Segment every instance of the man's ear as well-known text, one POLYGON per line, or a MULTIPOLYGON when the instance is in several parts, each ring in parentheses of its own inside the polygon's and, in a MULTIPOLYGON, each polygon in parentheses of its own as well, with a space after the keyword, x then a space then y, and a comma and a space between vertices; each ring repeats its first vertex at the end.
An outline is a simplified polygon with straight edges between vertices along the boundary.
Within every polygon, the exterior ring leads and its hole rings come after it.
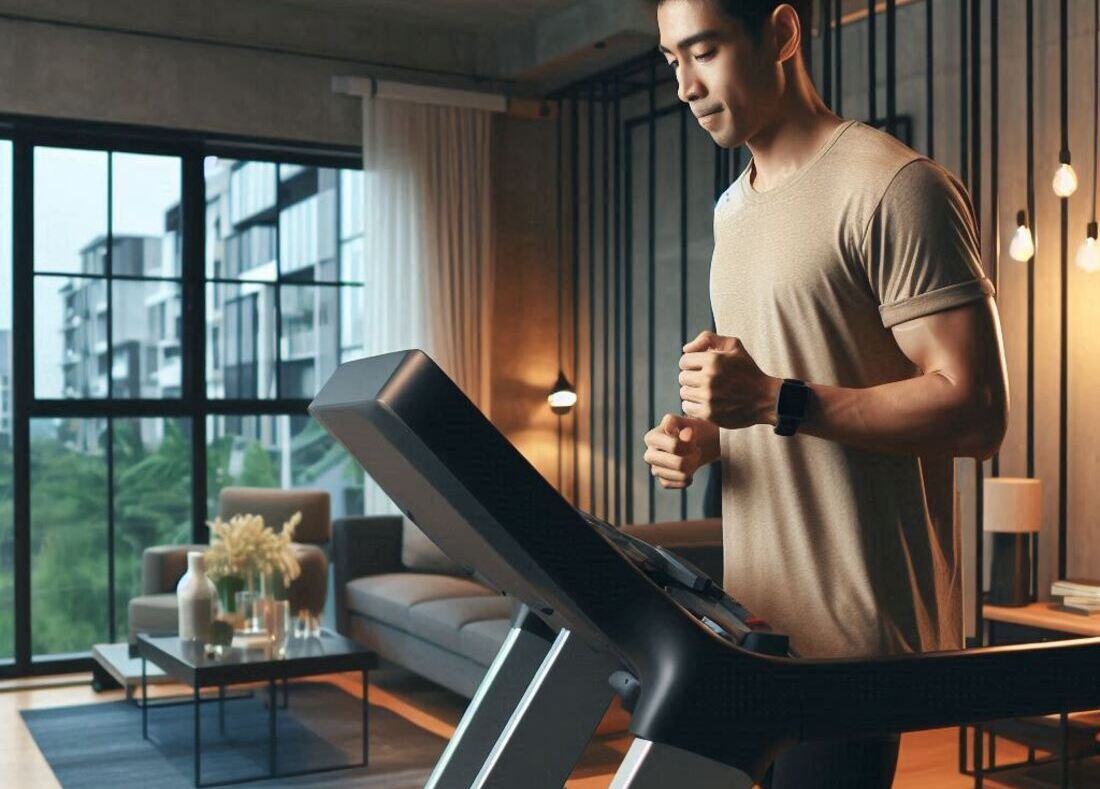
POLYGON ((801 28, 797 12, 789 3, 782 3, 774 9, 769 20, 769 26, 771 34, 771 41, 775 51, 777 61, 782 62, 797 56, 802 46, 801 38, 805 33, 801 28))

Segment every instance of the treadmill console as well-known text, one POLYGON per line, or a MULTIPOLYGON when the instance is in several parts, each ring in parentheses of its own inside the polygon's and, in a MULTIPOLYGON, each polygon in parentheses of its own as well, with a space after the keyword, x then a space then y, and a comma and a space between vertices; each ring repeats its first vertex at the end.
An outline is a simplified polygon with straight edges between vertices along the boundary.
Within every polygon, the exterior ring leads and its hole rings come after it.
POLYGON ((660 546, 656 546, 618 529, 604 520, 578 509, 579 513, 584 520, 617 548, 652 580, 659 585, 679 604, 720 637, 751 651, 783 657, 793 656, 787 636, 774 631, 761 619, 754 616, 738 602, 728 595, 708 576, 685 559, 660 546))

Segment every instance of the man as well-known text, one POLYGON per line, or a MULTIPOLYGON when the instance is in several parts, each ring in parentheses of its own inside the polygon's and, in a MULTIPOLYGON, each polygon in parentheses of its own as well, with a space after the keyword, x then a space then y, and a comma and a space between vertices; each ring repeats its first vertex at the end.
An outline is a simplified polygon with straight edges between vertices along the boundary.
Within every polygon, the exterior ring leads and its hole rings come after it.
MULTIPOLYGON (((953 456, 987 458, 998 450, 1007 421, 1008 394, 999 323, 990 282, 983 275, 972 207, 964 188, 945 169, 881 131, 830 113, 815 91, 806 64, 810 0, 658 0, 659 47, 676 73, 680 97, 719 146, 747 145, 753 158, 715 207, 710 293, 718 332, 704 332, 683 348, 679 376, 683 415, 668 414, 645 437, 645 458, 663 488, 683 488, 699 468, 720 458, 723 475, 724 583, 728 592, 784 633, 806 657, 866 656, 962 647, 960 536, 953 517, 953 456)), ((857 741, 802 744, 779 756, 769 777, 772 788, 890 786, 897 759, 898 737, 886 735, 857 741)))

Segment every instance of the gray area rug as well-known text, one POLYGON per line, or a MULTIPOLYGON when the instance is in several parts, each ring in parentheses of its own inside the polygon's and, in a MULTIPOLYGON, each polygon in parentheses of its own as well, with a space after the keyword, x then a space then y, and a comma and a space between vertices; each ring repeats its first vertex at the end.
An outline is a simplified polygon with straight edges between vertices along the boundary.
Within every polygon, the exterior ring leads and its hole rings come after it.
MULTIPOLYGON (((23 711, 21 716, 63 788, 182 789, 193 786, 193 721, 191 704, 149 708, 149 742, 141 738, 141 709, 125 701, 23 711)), ((277 710, 278 765, 281 772, 360 761, 361 701, 325 682, 291 685, 288 709, 277 710)), ((391 789, 422 788, 446 741, 386 709, 372 705, 369 709, 369 766, 293 778, 280 778, 248 784, 257 787, 384 787, 391 789)), ((268 761, 268 712, 264 702, 267 693, 258 692, 251 698, 226 702, 226 734, 219 734, 217 703, 201 704, 202 782, 237 780, 266 772, 268 761)))

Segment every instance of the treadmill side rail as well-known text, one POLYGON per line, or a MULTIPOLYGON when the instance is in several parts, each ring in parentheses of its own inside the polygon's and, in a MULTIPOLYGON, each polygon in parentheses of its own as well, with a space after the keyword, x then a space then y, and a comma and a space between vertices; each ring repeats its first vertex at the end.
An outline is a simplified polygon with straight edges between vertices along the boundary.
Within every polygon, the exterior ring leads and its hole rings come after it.
POLYGON ((484 677, 426 784, 424 789, 468 789, 474 781, 538 670, 550 650, 551 642, 543 635, 523 626, 523 620, 514 624, 484 677))
POLYGON ((612 700, 614 692, 609 682, 610 675, 622 667, 606 654, 593 650, 571 631, 562 629, 517 706, 473 783, 470 789, 560 789, 568 778, 612 700))

